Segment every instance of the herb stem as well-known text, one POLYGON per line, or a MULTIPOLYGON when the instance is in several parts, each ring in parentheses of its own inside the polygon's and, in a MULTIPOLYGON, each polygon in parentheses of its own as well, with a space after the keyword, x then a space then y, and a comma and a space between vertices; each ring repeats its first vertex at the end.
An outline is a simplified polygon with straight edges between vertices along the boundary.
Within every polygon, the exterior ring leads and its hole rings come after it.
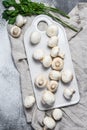
POLYGON ((62 25, 67 27, 71 29, 76 32, 78 31, 75 29, 75 28, 68 24, 57 16, 57 17, 51 14, 52 13, 57 13, 63 16, 63 17, 70 18, 66 13, 61 10, 57 8, 46 6, 45 4, 41 3, 33 2, 30 0, 20 0, 20 3, 16 3, 16 1, 14 0, 3 0, 3 2, 2 2, 4 6, 6 9, 2 14, 3 18, 9 21, 8 22, 8 23, 13 24, 15 23, 17 15, 20 14, 24 16, 28 16, 37 15, 44 14, 49 16, 56 21, 61 23, 62 25), (9 10, 9 7, 13 7, 15 8, 14 12, 13 10, 9 10))
POLYGON ((57 8, 50 7, 46 7, 51 11, 57 13, 58 13, 63 16, 69 19, 70 17, 63 11, 57 8))
POLYGON ((51 17, 55 20, 59 22, 64 26, 67 27, 76 32, 78 32, 78 30, 73 27, 60 19, 61 18, 56 17, 49 13, 47 15, 51 17))

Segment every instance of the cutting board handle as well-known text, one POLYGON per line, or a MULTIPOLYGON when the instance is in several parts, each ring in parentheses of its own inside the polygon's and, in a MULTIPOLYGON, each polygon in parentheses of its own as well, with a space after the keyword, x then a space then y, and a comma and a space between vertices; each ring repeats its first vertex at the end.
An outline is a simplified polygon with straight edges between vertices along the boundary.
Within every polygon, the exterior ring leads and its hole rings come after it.
POLYGON ((37 31, 38 28, 38 24, 41 22, 43 22, 46 23, 48 26, 53 23, 51 21, 53 20, 51 18, 46 16, 47 15, 43 15, 43 18, 41 14, 41 18, 40 15, 36 17, 33 21, 32 26, 33 24, 37 31))

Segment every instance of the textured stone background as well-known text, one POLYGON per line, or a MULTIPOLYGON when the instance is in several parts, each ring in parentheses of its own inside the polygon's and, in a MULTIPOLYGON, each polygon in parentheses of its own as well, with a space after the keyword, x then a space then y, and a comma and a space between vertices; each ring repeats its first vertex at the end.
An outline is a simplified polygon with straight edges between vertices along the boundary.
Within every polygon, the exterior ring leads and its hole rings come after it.
MULTIPOLYGON (((22 103, 21 98, 20 83, 19 79, 19 75, 13 63, 11 55, 11 51, 10 44, 8 40, 8 36, 6 30, 6 24, 4 20, 2 20, 1 16, 2 10, 3 12, 2 0, 0 2, 0 130, 29 130, 31 129, 29 125, 27 124, 26 123, 25 117, 23 111, 22 103)), ((53 2, 55 6, 58 7, 59 7, 67 12, 68 12, 80 1, 82 1, 87 2, 87 0, 48 0, 48 4, 49 2, 52 6, 53 2)), ((46 0, 42 0, 45 2, 47 2, 46 0)), ((39 1, 41 0, 36 0, 39 1)))

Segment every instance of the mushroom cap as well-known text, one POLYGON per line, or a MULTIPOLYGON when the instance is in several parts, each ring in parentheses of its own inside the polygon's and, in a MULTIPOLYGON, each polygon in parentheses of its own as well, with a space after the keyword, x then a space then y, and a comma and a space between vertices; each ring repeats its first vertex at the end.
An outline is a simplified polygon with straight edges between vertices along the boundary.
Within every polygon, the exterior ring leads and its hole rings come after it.
POLYGON ((41 39, 41 36, 39 32, 37 31, 34 32, 33 31, 30 37, 30 40, 33 45, 35 45, 39 43, 41 39))
POLYGON ((49 74, 49 78, 52 80, 60 80, 61 78, 61 73, 60 72, 55 70, 51 70, 49 74))
POLYGON ((17 4, 20 4, 20 0, 15 0, 17 4))
POLYGON ((24 17, 23 16, 19 14, 16 18, 16 24, 18 27, 22 27, 24 24, 24 17))
POLYGON ((27 20, 28 19, 24 18, 24 24, 26 24, 27 20))
POLYGON ((44 52, 40 49, 36 49, 38 50, 35 50, 33 54, 33 58, 36 60, 40 60, 39 61, 43 59, 44 57, 44 52))
POLYGON ((46 33, 49 37, 56 36, 58 35, 58 27, 56 25, 52 24, 53 25, 48 26, 46 33))
POLYGON ((43 121, 44 125, 49 129, 53 130, 53 129, 56 125, 55 120, 54 122, 53 118, 46 116, 43 121))
POLYGON ((25 108, 30 108, 34 105, 35 101, 35 100, 34 96, 30 95, 32 96, 27 96, 24 101, 24 104, 25 108))
POLYGON ((7 9, 9 10, 14 10, 16 9, 12 6, 7 9))
POLYGON ((58 54, 58 58, 59 57, 63 59, 65 58, 65 53, 63 52, 59 52, 58 54))
POLYGON ((71 70, 63 70, 62 73, 62 81, 65 83, 69 83, 73 78, 73 74, 71 70))
POLYGON ((52 92, 56 92, 58 88, 58 82, 53 80, 52 80, 48 82, 47 86, 48 90, 52 92))
POLYGON ((48 46, 52 48, 53 47, 57 46, 58 44, 58 37, 56 36, 51 37, 48 41, 48 46))
POLYGON ((46 87, 47 83, 47 81, 46 77, 42 74, 41 74, 37 76, 35 80, 35 83, 36 87, 41 88, 42 88, 46 87))
POLYGON ((60 49, 59 48, 58 46, 54 47, 53 47, 50 54, 53 58, 57 57, 60 49))
POLYGON ((60 110, 62 109, 54 109, 52 114, 53 118, 57 121, 61 119, 63 115, 62 111, 60 110))
POLYGON ((51 66, 52 62, 52 59, 50 55, 46 55, 46 57, 45 55, 42 61, 43 65, 43 66, 47 68, 51 66))
POLYGON ((58 58, 54 58, 52 62, 52 69, 57 70, 59 71, 63 69, 64 63, 64 62, 61 58, 57 57, 58 58))
POLYGON ((48 129, 45 125, 42 130, 47 130, 48 129))
POLYGON ((12 26, 12 28, 10 30, 11 37, 12 35, 14 38, 18 38, 19 37, 21 33, 21 29, 20 28, 16 26, 12 26))
POLYGON ((63 93, 64 97, 68 100, 71 100, 72 97, 75 92, 75 90, 70 88, 65 88, 63 93))
POLYGON ((45 106, 45 104, 49 106, 53 106, 53 105, 55 101, 55 95, 51 92, 49 90, 45 90, 42 96, 42 102, 45 106))

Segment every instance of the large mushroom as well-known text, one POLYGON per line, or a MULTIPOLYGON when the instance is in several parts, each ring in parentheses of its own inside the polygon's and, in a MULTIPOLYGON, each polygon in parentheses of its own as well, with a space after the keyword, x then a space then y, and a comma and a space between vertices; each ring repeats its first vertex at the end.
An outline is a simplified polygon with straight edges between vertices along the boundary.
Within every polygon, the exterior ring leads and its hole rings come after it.
POLYGON ((34 105, 35 101, 35 97, 32 95, 30 96, 26 96, 24 102, 25 109, 26 108, 30 108, 34 105))
POLYGON ((62 58, 56 57, 58 58, 54 58, 52 62, 52 69, 59 71, 63 69, 64 64, 64 60, 60 59, 62 58))
POLYGON ((56 36, 58 35, 58 27, 56 25, 52 24, 53 25, 48 26, 46 33, 49 37, 56 36))
POLYGON ((55 95, 51 92, 49 90, 45 90, 42 96, 42 101, 43 105, 49 106, 53 106, 53 105, 55 101, 55 95))
POLYGON ((21 29, 18 27, 14 25, 14 26, 11 27, 10 32, 11 36, 15 38, 18 38, 21 34, 21 29))
POLYGON ((43 74, 40 74, 36 77, 35 82, 36 87, 41 88, 42 88, 46 87, 47 83, 47 79, 46 78, 43 74))

